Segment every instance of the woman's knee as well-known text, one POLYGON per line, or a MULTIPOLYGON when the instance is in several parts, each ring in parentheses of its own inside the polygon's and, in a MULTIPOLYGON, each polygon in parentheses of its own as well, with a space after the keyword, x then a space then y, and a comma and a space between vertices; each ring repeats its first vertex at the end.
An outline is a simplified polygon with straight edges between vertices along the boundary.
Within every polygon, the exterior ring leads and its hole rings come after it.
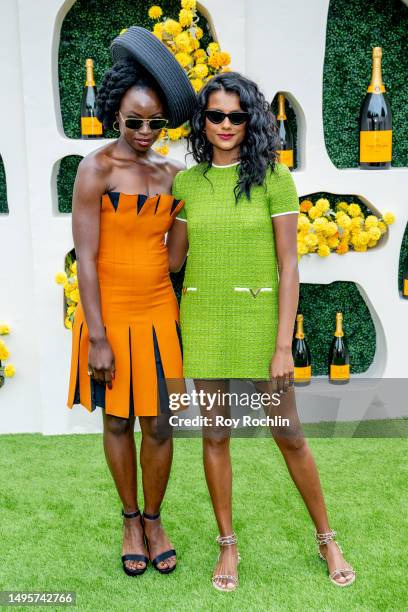
POLYGON ((129 419, 118 417, 117 416, 104 414, 104 427, 105 431, 111 434, 118 436, 129 434, 130 431, 133 431, 134 423, 134 419, 129 419))
POLYGON ((285 434, 280 436, 278 435, 274 436, 277 444, 282 452, 295 452, 300 454, 306 452, 308 448, 307 443, 304 437, 296 432, 291 433, 286 431, 285 434))

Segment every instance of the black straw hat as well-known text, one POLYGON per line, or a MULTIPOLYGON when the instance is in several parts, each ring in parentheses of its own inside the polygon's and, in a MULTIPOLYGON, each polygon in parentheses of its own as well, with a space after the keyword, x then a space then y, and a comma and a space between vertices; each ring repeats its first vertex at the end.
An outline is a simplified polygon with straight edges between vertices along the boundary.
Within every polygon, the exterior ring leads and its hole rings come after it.
POLYGON ((143 66, 153 77, 161 88, 166 98, 168 113, 168 127, 175 128, 190 119, 197 107, 197 97, 185 71, 174 56, 156 36, 146 29, 138 26, 130 26, 127 31, 113 40, 110 48, 114 63, 123 59, 133 59, 143 66))

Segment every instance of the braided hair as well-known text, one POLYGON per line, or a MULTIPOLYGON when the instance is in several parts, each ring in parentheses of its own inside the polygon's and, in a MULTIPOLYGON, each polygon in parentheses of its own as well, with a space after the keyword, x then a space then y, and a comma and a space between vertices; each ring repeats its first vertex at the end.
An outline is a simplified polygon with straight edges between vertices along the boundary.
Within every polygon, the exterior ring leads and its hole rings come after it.
POLYGON ((161 100, 165 100, 165 97, 160 87, 153 77, 139 64, 135 61, 128 59, 124 59, 115 63, 104 75, 97 94, 96 103, 96 116, 102 122, 105 129, 111 129, 113 124, 116 119, 116 113, 119 109, 121 100, 127 90, 133 86, 154 90, 161 100))

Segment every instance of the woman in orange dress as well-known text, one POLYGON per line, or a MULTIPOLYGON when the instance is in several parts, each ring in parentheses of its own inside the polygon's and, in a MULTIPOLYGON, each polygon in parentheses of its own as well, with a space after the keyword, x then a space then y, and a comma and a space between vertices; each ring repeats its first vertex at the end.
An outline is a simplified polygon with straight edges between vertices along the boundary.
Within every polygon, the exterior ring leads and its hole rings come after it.
POLYGON ((171 196, 172 180, 182 166, 177 162, 161 156, 151 148, 165 126, 176 127, 188 119, 196 102, 195 94, 184 71, 167 48, 148 31, 138 27, 132 27, 112 43, 112 54, 116 63, 104 76, 97 99, 97 115, 106 127, 112 127, 120 133, 118 139, 89 154, 80 162, 74 188, 72 218, 80 297, 74 320, 68 407, 80 403, 90 411, 99 406, 103 409, 103 436, 105 456, 123 506, 124 526, 122 561, 124 571, 131 576, 143 574, 150 560, 159 573, 169 573, 176 568, 176 554, 161 524, 160 509, 168 481, 172 459, 172 436, 160 436, 158 430, 161 420, 165 426, 169 411, 167 379, 182 379, 182 351, 177 300, 169 276, 169 261, 165 238, 184 202, 171 196), (140 418, 142 437, 140 460, 143 475, 144 513, 140 514, 137 496, 137 475, 134 427, 136 415, 140 418))

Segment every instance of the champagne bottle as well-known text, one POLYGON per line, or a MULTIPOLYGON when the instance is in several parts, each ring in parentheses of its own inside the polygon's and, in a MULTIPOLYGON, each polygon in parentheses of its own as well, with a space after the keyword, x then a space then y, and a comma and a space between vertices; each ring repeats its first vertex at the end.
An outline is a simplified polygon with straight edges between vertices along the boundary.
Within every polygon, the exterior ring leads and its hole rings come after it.
POLYGON ((93 59, 87 59, 85 64, 86 70, 86 80, 82 95, 81 110, 81 135, 82 139, 90 139, 103 137, 103 127, 101 122, 97 118, 95 114, 95 103, 97 91, 95 85, 93 65, 93 59))
POLYGON ((279 149, 276 151, 279 156, 279 161, 284 164, 289 168, 293 168, 294 164, 293 136, 287 121, 285 106, 285 97, 283 93, 278 93, 278 109, 277 120, 279 132, 279 149))
POLYGON ((390 106, 382 79, 381 63, 382 55, 382 51, 381 47, 374 47, 372 51, 372 77, 363 103, 361 108, 360 119, 360 168, 367 169, 373 169, 390 168, 392 157, 392 115, 390 106))
POLYGON ((350 377, 349 354, 343 330, 343 316, 341 312, 336 312, 336 328, 329 352, 329 379, 331 383, 340 384, 348 383, 350 377))
POLYGON ((294 381, 296 385, 302 386, 309 384, 311 380, 312 369, 311 364, 311 356, 309 348, 305 338, 303 327, 303 322, 304 318, 302 314, 298 314, 296 318, 296 332, 292 344, 292 353, 294 361, 294 381))
POLYGON ((408 253, 405 258, 405 260, 403 272, 403 279, 402 296, 403 298, 408 299, 408 253))

